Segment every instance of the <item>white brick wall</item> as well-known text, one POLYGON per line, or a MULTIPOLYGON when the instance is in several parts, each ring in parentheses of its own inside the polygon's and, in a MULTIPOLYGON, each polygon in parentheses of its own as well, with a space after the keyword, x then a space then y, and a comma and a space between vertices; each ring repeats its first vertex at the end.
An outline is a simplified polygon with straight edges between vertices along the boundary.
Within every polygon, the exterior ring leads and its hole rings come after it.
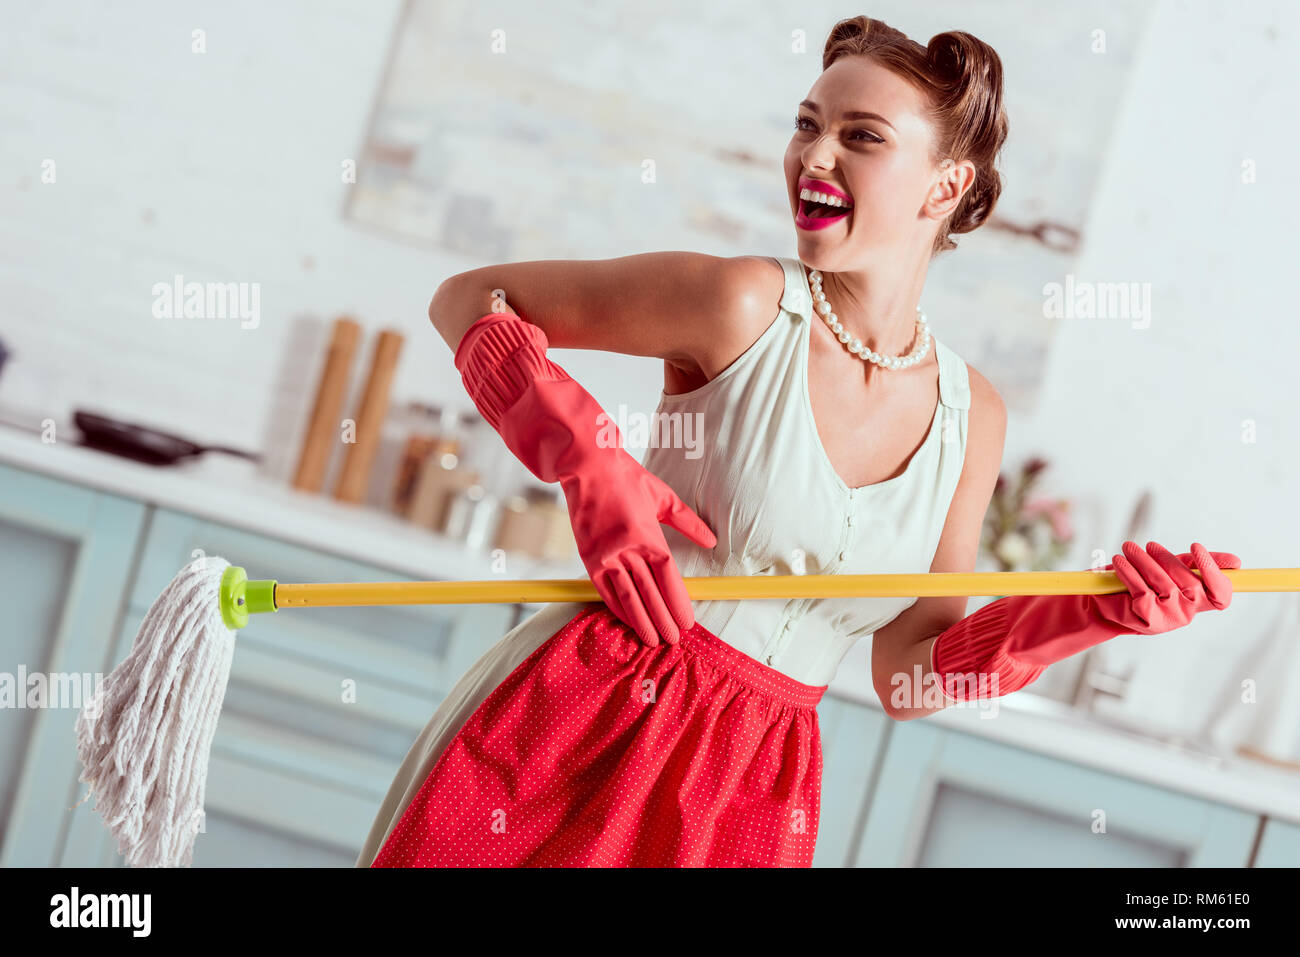
MULTIPOLYGON (((14 355, 0 378, 0 402, 36 408, 60 420, 76 406, 88 406, 204 440, 265 448, 276 455, 295 445, 316 381, 323 329, 340 312, 352 313, 371 331, 392 325, 408 335, 392 396, 469 405, 445 344, 427 321, 427 303, 441 278, 482 264, 398 242, 344 220, 340 163, 358 155, 400 4, 395 0, 355 3, 297 0, 208 4, 141 1, 117 5, 71 0, 54 4, 6 4, 0 91, 0 154, 5 196, 0 228, 0 333, 14 355), (238 320, 158 319, 152 315, 152 285, 178 274, 199 282, 260 282, 262 320, 256 329, 240 330, 238 320), (206 30, 206 53, 191 53, 191 30, 206 30), (42 160, 55 160, 57 182, 42 184, 42 160)), ((604 402, 654 404, 661 382, 660 366, 651 360, 565 351, 560 360, 604 402)))

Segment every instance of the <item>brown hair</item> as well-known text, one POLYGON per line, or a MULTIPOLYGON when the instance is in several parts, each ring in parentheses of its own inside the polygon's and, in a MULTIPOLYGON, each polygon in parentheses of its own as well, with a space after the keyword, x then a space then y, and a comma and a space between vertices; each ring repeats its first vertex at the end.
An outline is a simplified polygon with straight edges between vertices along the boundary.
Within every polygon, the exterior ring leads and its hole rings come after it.
POLYGON ((957 248, 950 235, 970 232, 982 225, 991 213, 1001 192, 1001 177, 993 164, 1008 134, 1008 122, 1003 104, 1002 61, 991 47, 967 32, 950 31, 935 35, 925 47, 881 21, 863 15, 837 22, 828 36, 823 53, 823 71, 843 56, 865 55, 916 85, 930 102, 929 117, 935 131, 934 163, 946 157, 973 162, 976 180, 940 227, 931 255, 957 248))

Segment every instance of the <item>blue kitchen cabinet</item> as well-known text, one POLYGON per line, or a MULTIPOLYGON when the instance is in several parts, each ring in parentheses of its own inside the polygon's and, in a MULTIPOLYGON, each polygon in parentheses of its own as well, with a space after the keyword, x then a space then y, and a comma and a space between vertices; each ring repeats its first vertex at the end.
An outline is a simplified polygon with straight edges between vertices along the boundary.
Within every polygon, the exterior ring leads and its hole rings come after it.
POLYGON ((922 719, 898 723, 890 737, 856 857, 860 866, 1049 866, 1088 867, 1247 866, 1259 819, 1257 814, 939 726, 922 719))
MULTIPOLYGON (((195 845, 195 866, 351 866, 405 752, 454 682, 533 607, 477 604, 301 608, 254 616, 238 635, 231 678, 212 749, 202 828, 195 845)), ((925 721, 893 722, 880 709, 829 693, 817 708, 824 758, 820 824, 814 866, 1246 866, 1258 833, 1255 866, 1300 866, 1300 827, 997 742, 925 721)), ((0 464, 0 589, 7 615, 0 636, 0 672, 72 676, 106 674, 125 657, 148 607, 179 569, 197 555, 219 556, 245 567, 250 577, 292 582, 406 580, 383 568, 0 464)), ((49 865, 121 866, 122 862, 78 775, 74 730, 79 700, 62 707, 0 709, 0 866, 49 865)))
MULTIPOLYGON (((195 844, 194 866, 351 866, 399 764, 436 707, 461 674, 513 625, 518 610, 513 605, 477 604, 296 608, 252 616, 247 627, 239 631, 225 703, 213 742, 202 825, 195 844)), ((199 555, 217 556, 244 567, 251 579, 270 578, 286 582, 408 580, 387 570, 166 509, 155 510, 112 655, 114 663, 125 657, 148 607, 178 569, 199 555)), ((59 862, 64 865, 116 865, 122 862, 90 800, 76 810, 59 862)))
POLYGON ((818 705, 818 721, 822 739, 823 761, 820 818, 813 867, 839 867, 852 866, 855 842, 861 827, 869 783, 882 754, 891 722, 881 710, 827 693, 818 705))
POLYGON ((56 864, 76 791, 75 721, 83 700, 96 687, 96 675, 111 671, 109 651, 119 630, 121 608, 148 510, 142 503, 0 464, 0 603, 5 618, 0 633, 0 665, 17 697, 0 709, 0 866, 48 866, 56 864), (45 682, 45 701, 27 700, 28 680, 45 682))
POLYGON ((1272 818, 1265 821, 1259 846, 1254 863, 1255 867, 1300 867, 1300 825, 1272 818))

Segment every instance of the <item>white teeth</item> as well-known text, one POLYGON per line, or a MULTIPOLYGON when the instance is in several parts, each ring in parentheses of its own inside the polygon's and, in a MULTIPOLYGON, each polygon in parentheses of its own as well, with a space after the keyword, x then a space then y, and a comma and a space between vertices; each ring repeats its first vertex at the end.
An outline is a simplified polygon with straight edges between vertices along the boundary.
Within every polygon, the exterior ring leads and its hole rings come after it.
POLYGON ((837 197, 826 193, 814 191, 806 188, 800 191, 800 199, 812 201, 820 204, 844 208, 852 208, 851 205, 837 197))

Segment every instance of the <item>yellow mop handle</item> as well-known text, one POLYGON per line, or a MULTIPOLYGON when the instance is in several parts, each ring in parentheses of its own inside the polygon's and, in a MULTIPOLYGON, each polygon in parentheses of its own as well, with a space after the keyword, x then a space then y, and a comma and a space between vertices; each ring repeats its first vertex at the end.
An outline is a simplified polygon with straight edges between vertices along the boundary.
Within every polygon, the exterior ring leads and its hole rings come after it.
MULTIPOLYGON (((832 598, 1106 594, 1128 590, 1113 570, 1080 571, 730 576, 682 578, 692 600, 723 600, 779 598, 832 598)), ((367 605, 581 602, 602 600, 589 579, 545 579, 537 580, 513 580, 273 584, 274 608, 367 605)), ((1300 568, 1222 569, 1236 592, 1300 591, 1300 568)))

